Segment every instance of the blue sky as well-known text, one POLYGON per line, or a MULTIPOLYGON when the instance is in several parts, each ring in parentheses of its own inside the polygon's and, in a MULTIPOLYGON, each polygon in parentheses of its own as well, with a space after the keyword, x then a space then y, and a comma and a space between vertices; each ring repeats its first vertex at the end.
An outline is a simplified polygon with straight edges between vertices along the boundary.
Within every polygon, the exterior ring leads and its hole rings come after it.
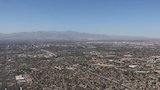
POLYGON ((159 37, 160 39, 160 0, 0 0, 0 33, 10 33, 19 32, 42 31, 64 31, 69 30, 81 32, 94 33, 113 35, 121 35, 136 36, 155 37, 159 37))

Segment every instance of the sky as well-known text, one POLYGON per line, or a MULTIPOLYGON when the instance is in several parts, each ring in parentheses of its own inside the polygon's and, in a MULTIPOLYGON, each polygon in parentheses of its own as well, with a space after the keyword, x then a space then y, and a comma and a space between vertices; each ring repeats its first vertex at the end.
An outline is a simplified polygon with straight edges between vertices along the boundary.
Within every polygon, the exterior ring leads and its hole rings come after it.
POLYGON ((0 0, 0 33, 8 33, 23 32, 46 31, 73 31, 91 33, 97 34, 118 35, 133 36, 156 37, 160 38, 160 0, 0 0))

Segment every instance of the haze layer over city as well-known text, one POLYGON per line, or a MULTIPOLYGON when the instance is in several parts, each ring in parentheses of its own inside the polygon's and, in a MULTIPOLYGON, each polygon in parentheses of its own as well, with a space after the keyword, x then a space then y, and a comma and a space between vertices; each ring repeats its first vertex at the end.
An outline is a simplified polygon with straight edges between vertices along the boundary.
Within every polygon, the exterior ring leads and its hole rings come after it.
POLYGON ((160 17, 160 0, 0 0, 0 90, 160 90, 160 17))

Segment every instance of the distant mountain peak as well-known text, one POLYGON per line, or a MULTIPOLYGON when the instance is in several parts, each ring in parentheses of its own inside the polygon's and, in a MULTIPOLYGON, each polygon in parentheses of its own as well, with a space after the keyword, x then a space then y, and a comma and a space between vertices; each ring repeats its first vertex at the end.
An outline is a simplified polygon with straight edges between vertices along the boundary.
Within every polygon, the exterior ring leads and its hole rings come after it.
POLYGON ((15 33, 9 34, 0 34, 0 40, 43 40, 41 41, 46 40, 54 40, 52 41, 57 40, 141 40, 146 39, 148 38, 135 37, 119 36, 112 36, 101 34, 96 34, 82 33, 74 31, 69 30, 67 31, 44 31, 28 32, 15 33))

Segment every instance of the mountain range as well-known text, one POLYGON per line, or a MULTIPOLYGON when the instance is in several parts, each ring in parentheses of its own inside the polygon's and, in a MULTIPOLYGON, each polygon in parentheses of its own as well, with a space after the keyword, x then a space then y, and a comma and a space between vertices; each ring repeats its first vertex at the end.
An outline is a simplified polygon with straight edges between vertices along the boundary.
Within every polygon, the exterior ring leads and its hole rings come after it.
POLYGON ((16 33, 4 34, 0 34, 0 40, 38 40, 42 41, 47 40, 74 40, 78 41, 81 40, 79 41, 86 40, 145 40, 150 38, 140 37, 124 36, 115 36, 111 35, 97 34, 83 33, 72 31, 38 31, 36 32, 24 32, 16 33))

